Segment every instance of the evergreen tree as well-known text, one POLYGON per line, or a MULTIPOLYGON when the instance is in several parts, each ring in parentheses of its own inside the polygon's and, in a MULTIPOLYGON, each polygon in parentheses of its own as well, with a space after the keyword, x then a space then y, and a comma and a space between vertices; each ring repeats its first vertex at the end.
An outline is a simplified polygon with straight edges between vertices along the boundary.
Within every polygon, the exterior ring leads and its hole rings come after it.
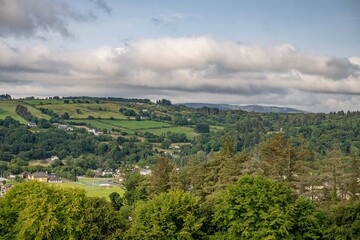
POLYGON ((171 187, 170 177, 171 175, 175 170, 175 166, 168 158, 164 157, 159 157, 161 158, 158 158, 156 163, 152 170, 152 173, 150 179, 150 194, 153 196, 163 192, 167 192, 171 187))

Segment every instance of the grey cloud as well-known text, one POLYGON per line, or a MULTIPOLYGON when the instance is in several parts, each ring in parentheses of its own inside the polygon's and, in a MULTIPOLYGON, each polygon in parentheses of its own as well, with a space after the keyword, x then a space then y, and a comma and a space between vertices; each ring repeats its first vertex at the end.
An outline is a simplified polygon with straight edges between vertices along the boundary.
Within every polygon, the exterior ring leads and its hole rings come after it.
POLYGON ((79 12, 75 10, 63 1, 37 0, 0 0, 0 36, 7 37, 5 36, 27 37, 36 37, 45 39, 47 33, 52 32, 57 33, 64 37, 72 37, 73 35, 68 26, 68 20, 81 21, 92 21, 96 19, 95 14, 91 11, 84 13, 79 12))
POLYGON ((166 20, 164 18, 154 17, 150 19, 151 23, 155 24, 156 25, 161 25, 166 23, 166 20))
MULTIPOLYGON (((118 94, 137 97, 167 95, 171 98, 177 96, 178 99, 201 96, 204 100, 214 95, 219 102, 232 102, 239 101, 263 104, 278 104, 283 102, 295 105, 305 104, 308 110, 316 111, 311 107, 311 103, 319 109, 327 108, 336 101, 346 101, 347 106, 356 105, 355 99, 360 95, 360 79, 359 75, 360 57, 354 57, 349 59, 306 54, 288 44, 266 47, 228 42, 220 42, 207 37, 197 38, 175 38, 153 39, 141 41, 122 48, 114 48, 110 46, 82 51, 58 51, 41 45, 26 49, 15 49, 0 41, 0 74, 7 76, 1 79, 24 79, 32 82, 31 86, 39 85, 33 92, 41 92, 51 88, 52 92, 57 90, 63 94, 99 95, 118 94), (324 96, 328 95, 335 99, 324 103, 317 95, 324 96)), ((17 92, 24 92, 18 88, 17 92)))
POLYGON ((287 89, 272 87, 267 87, 265 88, 261 86, 251 84, 247 86, 242 87, 240 86, 236 87, 224 86, 204 84, 193 87, 175 86, 162 86, 152 87, 150 86, 146 87, 142 85, 133 85, 133 87, 161 90, 168 90, 181 92, 200 93, 211 93, 222 94, 239 95, 243 95, 247 96, 252 95, 258 95, 270 93, 277 94, 286 94, 290 91, 287 89))
POLYGON ((90 0, 90 1, 95 3, 97 7, 98 7, 102 10, 108 14, 111 14, 112 10, 111 6, 110 8, 109 6, 105 0, 90 0))
POLYGON ((19 86, 27 85, 32 83, 32 81, 26 80, 22 80, 9 78, 5 76, 0 75, 0 86, 1 84, 14 85, 21 85, 19 86))
POLYGON ((23 49, 21 50, 11 47, 5 43, 0 41, 0 51, 2 54, 0 57, 0 73, 10 73, 14 74, 21 73, 31 73, 35 74, 39 73, 43 73, 59 75, 69 75, 73 68, 72 64, 64 60, 53 58, 58 52, 52 52, 47 48, 42 46, 38 46, 30 49, 23 49))
POLYGON ((189 18, 193 16, 183 14, 181 13, 175 13, 177 14, 165 15, 161 15, 154 17, 150 18, 150 22, 155 25, 160 26, 169 27, 173 27, 180 21, 184 20, 185 18, 189 18))
POLYGON ((360 67, 352 64, 349 60, 350 59, 340 58, 332 58, 325 63, 329 67, 329 71, 325 74, 330 78, 335 79, 337 80, 346 78, 350 76, 358 75, 360 71, 360 67))
POLYGON ((336 80, 340 78, 344 79, 350 76, 356 75, 359 67, 355 65, 348 60, 338 58, 322 56, 313 56, 303 53, 292 46, 288 44, 266 47, 228 42, 219 42, 207 37, 201 37, 197 38, 175 38, 153 39, 142 41, 129 48, 125 57, 135 65, 140 67, 160 70, 169 70, 181 68, 202 69, 207 66, 213 65, 224 74, 238 72, 261 72, 265 73, 269 72, 284 73, 290 72, 295 70, 303 74, 322 76, 336 80))

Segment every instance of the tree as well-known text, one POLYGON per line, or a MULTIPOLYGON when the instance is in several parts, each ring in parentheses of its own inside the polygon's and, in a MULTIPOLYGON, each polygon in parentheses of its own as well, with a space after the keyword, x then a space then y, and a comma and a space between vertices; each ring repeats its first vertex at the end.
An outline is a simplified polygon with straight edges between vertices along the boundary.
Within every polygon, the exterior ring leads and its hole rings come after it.
POLYGON ((30 181, 16 185, 6 193, 5 198, 0 199, 0 239, 113 239, 118 236, 123 232, 124 222, 119 213, 112 208, 111 204, 104 199, 86 197, 84 190, 76 189, 59 188, 34 181, 30 181))
POLYGON ((81 220, 82 205, 85 199, 85 192, 81 190, 63 189, 58 189, 36 182, 24 182, 24 183, 16 185, 7 193, 5 199, 1 205, 0 218, 1 232, 5 239, 36 239, 63 238, 64 235, 69 239, 75 239, 80 237, 81 230, 84 226, 81 220))
POLYGON ((8 94, 1 94, 0 96, 0 100, 11 100, 11 96, 8 94))
POLYGON ((60 118, 65 119, 69 119, 70 117, 68 113, 66 112, 60 116, 62 117, 60 118))
POLYGON ((331 200, 331 202, 335 204, 340 200, 345 200, 347 194, 345 184, 346 180, 345 169, 346 164, 343 158, 343 154, 339 146, 340 145, 335 144, 332 149, 327 155, 325 159, 321 162, 322 166, 321 173, 322 171, 322 181, 324 185, 324 200, 331 200))
POLYGON ((152 173, 150 179, 150 192, 152 196, 159 194, 159 193, 168 191, 171 187, 170 180, 171 173, 175 170, 175 167, 173 163, 169 161, 169 159, 165 157, 159 157, 157 161, 153 169, 152 168, 152 173))
POLYGON ((167 138, 165 138, 161 143, 161 148, 165 149, 169 149, 169 148, 171 144, 171 140, 167 138))
POLYGON ((116 210, 120 210, 120 208, 124 205, 124 201, 122 197, 116 192, 114 192, 109 195, 109 196, 111 203, 112 207, 116 210))
POLYGON ((111 240, 116 239, 121 239, 125 229, 126 219, 117 211, 112 207, 110 203, 103 198, 91 197, 93 198, 86 197, 86 200, 83 206, 82 212, 82 216, 84 220, 84 226, 82 230, 79 239, 87 240, 92 239, 92 240, 101 239, 111 240))
POLYGON ((127 174, 125 178, 124 185, 126 189, 124 196, 127 203, 127 204, 131 205, 135 202, 141 200, 146 200, 148 197, 148 193, 147 188, 148 182, 146 176, 141 175, 139 172, 132 172, 128 174, 127 174))
POLYGON ((351 201, 337 206, 333 206, 330 210, 326 208, 325 215, 326 213, 325 224, 326 227, 324 233, 325 239, 345 239, 343 240, 352 239, 359 239, 360 227, 360 201, 359 200, 355 201, 351 201))
POLYGON ((274 178, 275 179, 288 182, 290 183, 294 181, 294 177, 299 165, 298 164, 296 152, 294 147, 288 138, 287 139, 283 133, 277 133, 266 141, 260 148, 260 156, 263 163, 264 172, 265 176, 274 178))
POLYGON ((173 190, 166 193, 162 193, 153 199, 146 202, 138 202, 132 214, 132 223, 127 235, 131 239, 199 239, 201 235, 201 228, 204 220, 201 215, 201 210, 199 202, 199 198, 195 197, 190 193, 179 190, 173 190))
POLYGON ((240 178, 235 185, 229 186, 225 192, 221 194, 215 208, 215 212, 213 222, 217 229, 214 239, 318 239, 321 235, 318 217, 319 213, 310 201, 303 199, 296 200, 295 195, 287 185, 283 183, 277 183, 262 177, 249 176, 245 176, 240 178))
POLYGON ((209 133, 210 131, 209 125, 204 123, 199 123, 201 124, 196 124, 195 127, 195 132, 200 133, 209 133))
POLYGON ((348 179, 349 191, 351 194, 351 198, 353 199, 357 199, 360 197, 356 194, 360 193, 360 187, 358 181, 359 178, 360 180, 360 161, 358 153, 358 149, 354 148, 352 148, 350 154, 350 162, 348 166, 349 177, 348 179))
POLYGON ((160 99, 162 100, 158 100, 157 99, 156 104, 160 105, 169 106, 171 105, 171 101, 166 99, 160 99))

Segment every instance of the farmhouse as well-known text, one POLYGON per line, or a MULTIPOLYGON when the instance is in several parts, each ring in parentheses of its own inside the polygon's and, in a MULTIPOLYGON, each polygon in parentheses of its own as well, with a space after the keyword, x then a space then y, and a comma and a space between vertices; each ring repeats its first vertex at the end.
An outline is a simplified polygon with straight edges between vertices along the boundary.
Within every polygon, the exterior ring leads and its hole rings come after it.
POLYGON ((49 177, 47 173, 43 172, 36 172, 34 173, 29 175, 28 178, 29 179, 35 181, 44 182, 48 182, 49 177))
POLYGON ((60 178, 55 176, 50 176, 48 179, 48 183, 61 183, 64 181, 60 178))
POLYGON ((59 157, 55 155, 51 157, 46 159, 45 161, 51 164, 52 163, 56 160, 59 160, 59 157))
POLYGON ((69 131, 73 131, 73 128, 69 126, 65 125, 58 125, 58 128, 64 130, 69 131))
POLYGON ((37 124, 34 122, 28 122, 27 126, 28 125, 30 127, 37 127, 37 124))
POLYGON ((30 173, 28 172, 23 172, 17 175, 17 176, 21 178, 25 178, 25 179, 29 177, 30 173))
POLYGON ((88 129, 87 131, 90 133, 92 133, 96 136, 102 135, 104 133, 95 129, 88 129))

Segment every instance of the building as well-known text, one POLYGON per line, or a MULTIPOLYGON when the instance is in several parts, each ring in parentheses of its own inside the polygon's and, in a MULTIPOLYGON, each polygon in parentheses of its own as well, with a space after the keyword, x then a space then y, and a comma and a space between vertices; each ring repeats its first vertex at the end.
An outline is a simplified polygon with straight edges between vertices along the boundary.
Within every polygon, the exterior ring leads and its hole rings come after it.
POLYGON ((34 173, 29 175, 28 178, 29 179, 35 181, 44 182, 48 182, 49 176, 46 172, 34 172, 34 173))
POLYGON ((61 178, 54 176, 50 176, 48 179, 48 183, 62 183, 63 182, 62 178, 61 178))
POLYGON ((37 124, 34 122, 28 122, 27 126, 28 125, 30 127, 37 127, 37 124))
POLYGON ((88 129, 87 131, 90 133, 92 133, 96 136, 102 135, 104 133, 95 129, 88 129))
POLYGON ((69 126, 65 125, 58 125, 58 128, 64 130, 69 131, 73 131, 73 128, 69 126))

